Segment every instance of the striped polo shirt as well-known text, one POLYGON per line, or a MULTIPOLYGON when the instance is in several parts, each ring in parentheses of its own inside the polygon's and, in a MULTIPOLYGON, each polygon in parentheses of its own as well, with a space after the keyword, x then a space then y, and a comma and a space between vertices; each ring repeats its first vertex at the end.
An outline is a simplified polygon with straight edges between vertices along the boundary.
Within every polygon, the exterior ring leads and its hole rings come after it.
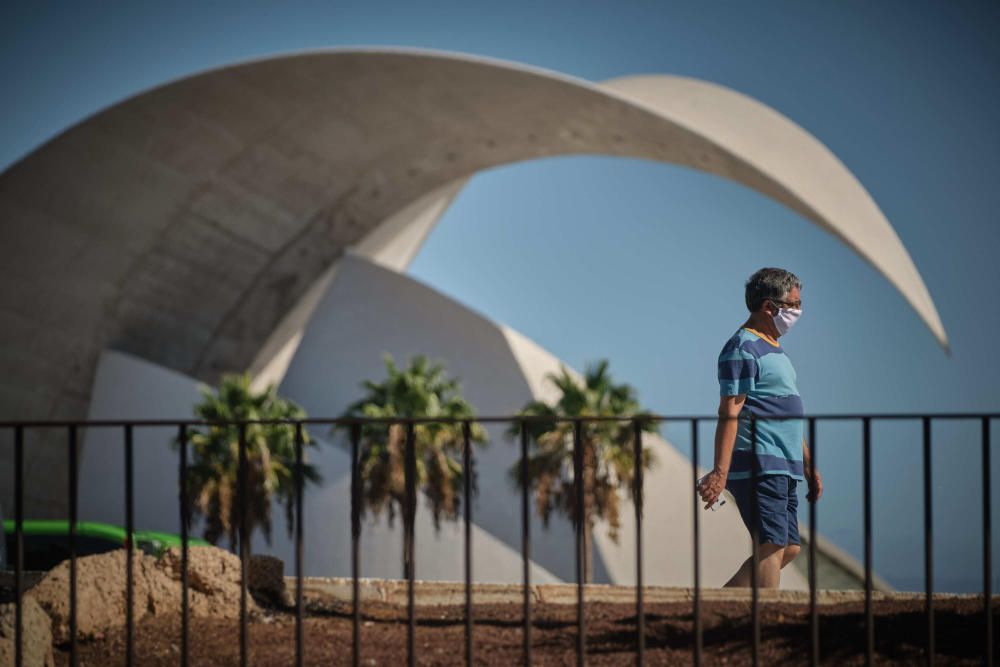
POLYGON ((796 374, 791 362, 780 345, 776 345, 750 329, 740 328, 725 344, 718 358, 718 375, 721 396, 746 395, 744 406, 740 414, 739 426, 729 474, 731 479, 745 479, 751 476, 750 460, 751 442, 750 413, 757 418, 756 425, 758 474, 784 474, 798 480, 803 480, 803 419, 766 419, 776 415, 804 415, 803 405, 796 386, 796 374))

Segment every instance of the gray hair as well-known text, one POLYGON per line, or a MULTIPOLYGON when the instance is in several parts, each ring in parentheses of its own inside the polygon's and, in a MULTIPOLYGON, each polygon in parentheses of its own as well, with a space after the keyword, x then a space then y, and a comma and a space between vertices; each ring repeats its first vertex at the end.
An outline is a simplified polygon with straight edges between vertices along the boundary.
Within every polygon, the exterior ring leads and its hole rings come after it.
POLYGON ((781 300, 793 289, 802 287, 801 282, 797 276, 786 270, 778 268, 762 268, 753 274, 745 284, 745 301, 748 308, 751 312, 758 311, 765 300, 772 299, 781 300))

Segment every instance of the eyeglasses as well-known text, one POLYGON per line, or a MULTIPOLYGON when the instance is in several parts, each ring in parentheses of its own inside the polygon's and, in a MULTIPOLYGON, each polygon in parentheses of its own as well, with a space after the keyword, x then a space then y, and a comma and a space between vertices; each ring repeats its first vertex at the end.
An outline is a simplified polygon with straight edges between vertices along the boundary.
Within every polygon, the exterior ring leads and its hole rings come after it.
POLYGON ((795 309, 801 309, 802 304, 801 300, 794 302, 787 302, 774 299, 768 299, 773 303, 785 307, 795 309))

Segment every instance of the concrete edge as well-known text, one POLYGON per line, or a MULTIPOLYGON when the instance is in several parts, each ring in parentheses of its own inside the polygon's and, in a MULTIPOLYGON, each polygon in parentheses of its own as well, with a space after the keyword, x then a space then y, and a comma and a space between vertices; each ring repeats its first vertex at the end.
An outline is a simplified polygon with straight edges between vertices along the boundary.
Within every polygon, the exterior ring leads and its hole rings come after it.
MULTIPOLYGON (((303 596, 306 604, 350 604, 352 600, 352 579, 345 577, 304 577, 303 582, 303 596)), ((415 605, 420 606, 459 606, 465 604, 464 582, 416 580, 415 585, 415 605)), ((359 578, 359 598, 362 603, 374 602, 403 607, 407 604, 407 581, 401 580, 359 578)), ((521 584, 472 583, 472 595, 474 604, 519 604, 524 601, 521 584)), ((528 587, 532 603, 574 605, 577 600, 576 584, 536 584, 528 587)), ((635 603, 635 587, 604 584, 587 584, 584 588, 585 601, 626 604, 635 603)), ((691 603, 694 598, 694 588, 686 587, 647 586, 642 589, 645 603, 691 603)), ((773 589, 760 589, 758 600, 763 603, 809 604, 809 591, 773 589)), ((864 590, 817 590, 817 605, 829 605, 864 602, 864 590)), ((703 601, 729 601, 750 603, 752 597, 750 589, 703 588, 700 595, 703 601)), ((925 594, 921 592, 887 592, 875 590, 872 594, 873 601, 901 601, 924 600, 925 594)), ((285 576, 284 604, 294 605, 295 576, 285 576)), ((934 593, 934 600, 981 599, 982 594, 934 593)), ((45 572, 25 572, 24 583, 25 592, 31 588, 44 576, 45 572)), ((14 577, 12 572, 0 572, 0 587, 14 589, 14 577)), ((994 595, 993 600, 1000 600, 1000 595, 994 595)))
MULTIPOLYGON (((308 603, 352 603, 352 578, 303 578, 303 598, 308 603)), ((420 606, 444 606, 463 605, 465 600, 464 582, 457 582, 417 580, 415 584, 415 605, 420 606)), ((361 602, 380 602, 404 607, 407 603, 407 581, 359 578, 359 598, 361 602)), ((521 584, 473 583, 472 596, 475 604, 523 603, 523 593, 521 584)), ((575 584, 544 584, 528 586, 533 603, 576 605, 577 589, 575 584)), ((588 583, 584 588, 585 601, 628 604, 635 603, 635 587, 588 583)), ((693 601, 695 589, 684 587, 646 586, 643 594, 645 603, 686 603, 693 601)), ((758 600, 763 603, 809 604, 809 591, 773 589, 760 589, 758 600)), ((864 590, 818 590, 817 605, 831 605, 865 601, 864 590)), ((750 602, 752 597, 750 589, 702 588, 701 599, 705 601, 723 601, 750 602)), ((872 591, 873 601, 924 600, 924 593, 872 591)), ((934 593, 934 600, 963 599, 980 599, 980 594, 934 593)), ((285 577, 286 594, 294 594, 296 583, 295 577, 285 577)))

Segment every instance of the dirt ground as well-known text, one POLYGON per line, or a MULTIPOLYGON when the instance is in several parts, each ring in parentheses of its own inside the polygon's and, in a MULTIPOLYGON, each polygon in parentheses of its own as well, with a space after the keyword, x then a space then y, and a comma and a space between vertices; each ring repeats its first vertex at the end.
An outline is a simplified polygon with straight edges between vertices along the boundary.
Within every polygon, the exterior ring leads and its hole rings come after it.
MULTIPOLYGON (((923 664, 926 635, 922 601, 892 601, 876 603, 876 663, 923 664)), ((938 664, 981 664, 985 630, 980 600, 936 600, 936 651, 938 664)), ((636 615, 633 605, 590 603, 587 608, 587 663, 593 665, 634 665, 636 615)), ((704 602, 704 665, 750 665, 750 605, 742 602, 704 602)), ((476 665, 509 665, 521 663, 522 621, 520 604, 475 606, 474 652, 476 665)), ((809 652, 808 606, 762 603, 762 665, 807 664, 809 652)), ((689 603, 647 605, 647 665, 689 665, 692 659, 692 617, 689 603)), ((419 665, 458 665, 464 663, 464 616, 462 607, 419 607, 415 642, 419 665)), ((406 660, 406 609, 369 603, 363 609, 361 647, 362 665, 400 665, 406 660)), ((305 665, 350 665, 352 628, 350 610, 346 608, 311 609, 304 622, 305 665)), ((862 602, 820 607, 821 658, 825 665, 863 664, 864 614, 862 602)), ((537 604, 534 608, 533 655, 535 664, 575 665, 576 612, 574 606, 537 604)), ((249 627, 249 665, 272 666, 294 665, 295 616, 288 611, 269 610, 251 620, 249 627)), ((191 629, 191 665, 234 665, 239 663, 239 622, 210 619, 193 619, 191 629)), ((136 664, 144 666, 179 665, 180 619, 153 618, 137 626, 136 664)), ((78 644, 79 665, 105 666, 124 665, 124 631, 115 631, 98 640, 78 644)), ((56 665, 68 665, 68 653, 61 649, 56 656, 56 665)))

